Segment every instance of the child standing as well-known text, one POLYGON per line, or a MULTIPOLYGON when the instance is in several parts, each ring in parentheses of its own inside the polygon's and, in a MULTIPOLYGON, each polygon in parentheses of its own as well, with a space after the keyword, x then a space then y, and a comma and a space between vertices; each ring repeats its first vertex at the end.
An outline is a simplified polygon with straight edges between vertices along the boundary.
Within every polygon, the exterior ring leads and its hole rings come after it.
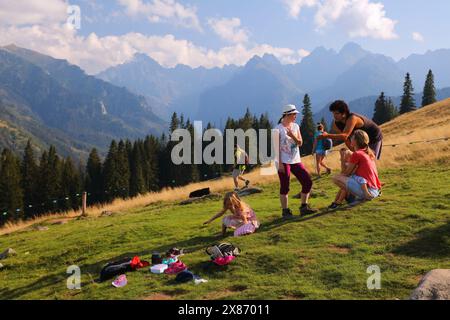
POLYGON ((293 173, 302 185, 300 215, 307 215, 317 213, 317 210, 310 207, 308 202, 313 183, 309 173, 301 161, 300 152, 299 148, 303 143, 299 125, 295 122, 298 112, 294 105, 286 105, 283 110, 283 114, 276 129, 279 131, 279 159, 276 161, 280 183, 280 200, 282 208, 282 218, 289 219, 293 217, 292 211, 288 208, 288 196, 290 189, 290 174, 293 173))
POLYGON ((205 225, 210 223, 216 219, 222 216, 229 210, 232 214, 232 215, 225 216, 222 220, 222 234, 225 238, 227 228, 237 229, 239 232, 235 232, 235 236, 250 234, 255 232, 260 225, 253 210, 244 202, 240 199, 236 192, 230 192, 225 195, 223 203, 223 209, 206 222, 204 222, 205 225))
POLYGON ((316 166, 317 174, 320 178, 321 174, 321 167, 323 167, 327 170, 327 174, 331 174, 331 169, 324 163, 324 159, 325 159, 328 153, 328 151, 324 148, 323 144, 324 140, 318 140, 317 137, 321 136, 324 132, 324 128, 323 124, 319 123, 317 127, 317 130, 314 135, 313 152, 314 154, 315 152, 316 162, 316 166))
POLYGON ((375 161, 375 156, 373 152, 369 147, 369 138, 366 132, 360 130, 356 130, 351 139, 351 144, 355 151, 351 156, 348 165, 343 173, 333 178, 334 183, 341 188, 334 202, 329 207, 329 209, 335 209, 341 206, 346 196, 350 194, 356 197, 356 202, 373 199, 380 196, 381 186, 375 161))

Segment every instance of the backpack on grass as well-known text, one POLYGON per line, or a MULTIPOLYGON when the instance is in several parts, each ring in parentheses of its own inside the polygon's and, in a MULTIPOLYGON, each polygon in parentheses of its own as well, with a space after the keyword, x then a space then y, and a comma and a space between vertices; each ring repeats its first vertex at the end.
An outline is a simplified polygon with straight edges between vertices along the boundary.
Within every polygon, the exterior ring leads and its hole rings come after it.
POLYGON ((217 258, 221 258, 229 256, 238 256, 240 253, 240 249, 232 244, 230 243, 221 243, 221 244, 208 247, 206 250, 206 253, 211 256, 212 261, 213 260, 217 258))

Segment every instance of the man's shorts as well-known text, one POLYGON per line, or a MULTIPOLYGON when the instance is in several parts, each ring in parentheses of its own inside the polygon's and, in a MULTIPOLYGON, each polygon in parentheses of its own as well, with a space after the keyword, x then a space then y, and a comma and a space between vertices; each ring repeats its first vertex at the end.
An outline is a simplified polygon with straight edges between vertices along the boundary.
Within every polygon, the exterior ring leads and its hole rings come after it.
POLYGON ((245 170, 246 170, 246 166, 244 165, 240 165, 238 166, 233 170, 232 174, 233 178, 236 178, 244 174, 245 170))

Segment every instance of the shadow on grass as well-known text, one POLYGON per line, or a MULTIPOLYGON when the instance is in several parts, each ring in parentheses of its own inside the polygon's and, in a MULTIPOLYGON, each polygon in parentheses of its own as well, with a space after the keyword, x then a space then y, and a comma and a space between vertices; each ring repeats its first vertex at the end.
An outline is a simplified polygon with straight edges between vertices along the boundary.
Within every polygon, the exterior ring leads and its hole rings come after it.
POLYGON ((259 233, 268 231, 288 224, 304 222, 322 217, 343 211, 347 211, 351 209, 351 207, 344 207, 334 210, 330 210, 326 208, 319 211, 319 213, 313 215, 307 216, 294 215, 291 219, 286 220, 280 217, 281 218, 276 219, 271 222, 262 224, 261 225, 257 232, 259 233))
MULTIPOLYGON (((51 275, 40 278, 39 280, 30 284, 29 285, 14 289, 11 290, 7 288, 0 289, 0 300, 10 300, 17 299, 28 293, 47 287, 63 283, 65 281, 67 274, 61 274, 59 275, 51 275)), ((40 299, 48 299, 48 297, 43 297, 40 299)))
MULTIPOLYGON (((165 244, 158 247, 150 248, 137 252, 127 252, 115 257, 92 264, 80 265, 82 274, 91 276, 97 283, 100 272, 104 265, 110 262, 117 261, 127 257, 139 256, 143 260, 150 261, 152 252, 156 251, 163 253, 173 247, 184 248, 186 253, 192 253, 197 251, 206 249, 208 245, 216 243, 225 239, 220 235, 213 235, 211 236, 204 236, 194 237, 178 242, 165 244)), ((36 281, 25 286, 13 289, 5 288, 0 288, 0 299, 7 300, 19 299, 24 295, 31 292, 41 290, 53 286, 66 286, 66 280, 71 275, 64 272, 50 275, 42 277, 36 281)), ((211 268, 211 262, 205 262, 195 266, 191 266, 193 270, 198 271, 209 270, 209 273, 224 270, 219 268, 211 268)), ((93 282, 84 282, 81 287, 85 288, 93 284, 93 282)), ((49 297, 43 295, 42 299, 48 299, 49 297)), ((208 259, 205 252, 206 261, 208 259)))
POLYGON ((393 249, 392 253, 405 256, 425 258, 437 258, 450 257, 450 220, 445 224, 435 228, 429 228, 421 230, 420 232, 416 234, 416 239, 412 240, 393 249))

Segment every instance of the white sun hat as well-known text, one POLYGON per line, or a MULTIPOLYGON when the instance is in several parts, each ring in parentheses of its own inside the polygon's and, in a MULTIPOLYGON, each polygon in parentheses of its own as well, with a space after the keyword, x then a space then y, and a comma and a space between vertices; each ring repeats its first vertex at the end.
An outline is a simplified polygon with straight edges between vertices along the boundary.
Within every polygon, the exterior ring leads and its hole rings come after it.
POLYGON ((284 106, 283 109, 283 115, 296 114, 300 113, 297 109, 295 105, 291 104, 284 106))

